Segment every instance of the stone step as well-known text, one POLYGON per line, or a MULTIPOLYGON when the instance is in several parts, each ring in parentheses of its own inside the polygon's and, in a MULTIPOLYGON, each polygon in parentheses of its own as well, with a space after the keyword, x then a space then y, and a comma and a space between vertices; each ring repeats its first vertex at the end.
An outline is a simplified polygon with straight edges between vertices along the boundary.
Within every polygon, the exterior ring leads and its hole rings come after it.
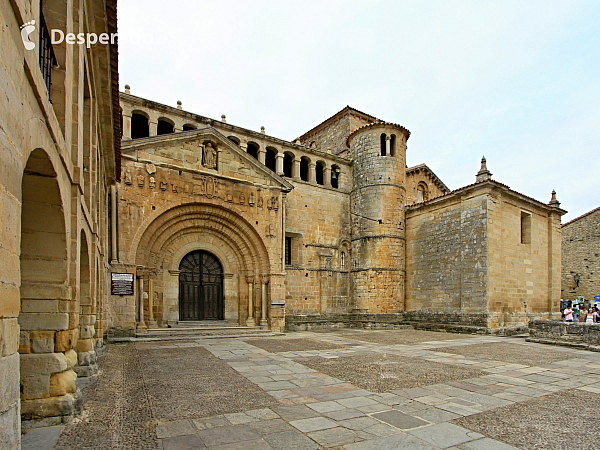
POLYGON ((257 327, 233 326, 219 326, 183 327, 182 326, 169 328, 158 328, 148 329, 147 332, 134 334, 136 338, 172 338, 187 339, 191 338, 228 337, 263 336, 273 336, 278 334, 273 333, 268 330, 257 327))

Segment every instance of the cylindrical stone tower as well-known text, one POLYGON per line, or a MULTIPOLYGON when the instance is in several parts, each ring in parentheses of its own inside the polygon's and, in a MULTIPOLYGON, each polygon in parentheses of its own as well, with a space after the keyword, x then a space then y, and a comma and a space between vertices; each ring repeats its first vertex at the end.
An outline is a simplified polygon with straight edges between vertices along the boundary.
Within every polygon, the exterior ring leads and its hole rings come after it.
POLYGON ((347 142, 354 160, 353 173, 353 185, 351 194, 352 250, 351 284, 352 288, 352 308, 355 312, 382 313, 395 313, 404 310, 405 276, 405 228, 404 201, 406 197, 405 181, 406 173, 406 142, 411 133, 407 129, 399 125, 382 122, 378 122, 361 127, 350 134, 347 142))

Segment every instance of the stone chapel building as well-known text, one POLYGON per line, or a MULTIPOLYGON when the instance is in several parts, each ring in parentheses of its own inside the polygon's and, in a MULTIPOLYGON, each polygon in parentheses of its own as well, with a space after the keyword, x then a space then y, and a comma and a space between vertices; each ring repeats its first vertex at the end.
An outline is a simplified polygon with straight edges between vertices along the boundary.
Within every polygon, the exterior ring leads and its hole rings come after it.
POLYGON ((514 191, 491 178, 484 159, 475 183, 451 192, 427 165, 405 166, 409 131, 401 125, 383 121, 348 106, 291 142, 237 126, 184 111, 179 101, 177 109, 129 94, 129 86, 121 96, 123 127, 121 182, 113 193, 111 270, 136 276, 136 293, 111 297, 109 316, 116 335, 204 320, 223 320, 233 325, 264 326, 277 331, 336 326, 390 327, 402 324, 472 331, 502 331, 526 325, 530 317, 550 317, 559 309, 561 245, 560 218, 564 213, 554 195, 548 205, 514 191))

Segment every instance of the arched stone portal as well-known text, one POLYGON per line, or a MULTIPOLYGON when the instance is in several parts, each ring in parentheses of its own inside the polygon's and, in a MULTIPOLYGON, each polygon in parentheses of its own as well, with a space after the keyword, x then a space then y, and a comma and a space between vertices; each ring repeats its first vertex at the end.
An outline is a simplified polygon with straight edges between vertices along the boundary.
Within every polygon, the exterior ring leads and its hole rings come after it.
POLYGON ((179 320, 224 320, 223 284, 223 271, 221 263, 213 254, 200 250, 189 252, 181 261, 179 267, 179 320))
MULTIPOLYGON (((222 315, 210 313, 212 319, 216 318, 239 324, 258 323, 262 317, 262 277, 268 281, 272 264, 264 239, 250 222, 239 213, 221 206, 207 202, 185 204, 173 207, 154 216, 142 226, 133 241, 132 249, 136 250, 135 257, 138 275, 144 278, 144 289, 148 291, 148 303, 152 302, 152 317, 160 327, 182 320, 202 320, 200 315, 193 311, 182 310, 180 282, 184 268, 181 264, 190 253, 210 255, 221 265, 222 289, 222 315)), ((148 305, 144 305, 144 316, 149 317, 148 305)))

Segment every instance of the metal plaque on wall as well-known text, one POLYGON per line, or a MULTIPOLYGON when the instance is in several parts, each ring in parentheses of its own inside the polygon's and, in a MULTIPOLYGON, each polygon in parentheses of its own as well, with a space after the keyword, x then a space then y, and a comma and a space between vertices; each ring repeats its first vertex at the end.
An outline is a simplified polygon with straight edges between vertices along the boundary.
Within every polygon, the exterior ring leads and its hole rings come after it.
POLYGON ((134 295, 134 274, 126 273, 111 273, 111 295, 134 295))

